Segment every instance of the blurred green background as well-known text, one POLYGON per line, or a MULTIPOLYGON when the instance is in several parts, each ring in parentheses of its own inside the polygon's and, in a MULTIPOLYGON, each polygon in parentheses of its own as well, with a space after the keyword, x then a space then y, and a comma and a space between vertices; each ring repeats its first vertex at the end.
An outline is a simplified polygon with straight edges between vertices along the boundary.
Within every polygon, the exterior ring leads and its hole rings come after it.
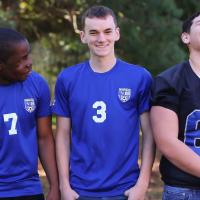
POLYGON ((144 66, 154 75, 166 68, 187 58, 187 50, 182 44, 180 40, 181 26, 183 20, 193 13, 199 10, 200 4, 198 0, 107 0, 25 0, 0 0, 0 27, 12 27, 23 33, 30 41, 32 48, 32 53, 34 64, 34 69, 46 77, 53 92, 53 90, 57 74, 65 67, 75 64, 88 58, 88 54, 87 47, 81 43, 79 37, 80 17, 83 11, 90 6, 96 4, 103 4, 113 9, 117 16, 121 32, 121 39, 116 45, 116 50, 117 56, 129 62, 144 66))
MULTIPOLYGON (((59 72, 64 68, 87 59, 89 55, 86 46, 81 43, 79 37, 80 18, 83 11, 90 6, 100 4, 107 6, 113 9, 117 16, 121 33, 121 37, 120 41, 116 43, 116 53, 118 57, 132 63, 141 65, 146 67, 154 76, 165 69, 183 60, 187 59, 187 48, 181 42, 180 38, 182 21, 195 12, 200 11, 200 5, 199 0, 95 0, 4 0, 0 0, 0 27, 12 27, 24 34, 28 39, 31 44, 34 70, 40 73, 48 80, 52 93, 53 93, 56 78, 59 72)), ((155 200, 161 199, 162 184, 158 170, 159 155, 158 153, 154 164, 151 182, 147 197, 148 200, 152 199, 155 200)), ((45 194, 47 194, 48 186, 43 169, 39 165, 39 170, 42 178, 45 194)), ((55 127, 55 118, 53 118, 54 129, 55 127)))

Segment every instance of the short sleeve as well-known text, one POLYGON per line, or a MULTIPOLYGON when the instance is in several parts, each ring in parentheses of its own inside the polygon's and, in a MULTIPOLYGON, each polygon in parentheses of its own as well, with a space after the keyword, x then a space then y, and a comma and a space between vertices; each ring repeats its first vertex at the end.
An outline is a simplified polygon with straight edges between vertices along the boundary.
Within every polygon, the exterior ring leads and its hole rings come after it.
POLYGON ((48 116, 52 114, 51 111, 50 103, 51 99, 50 90, 46 80, 44 80, 43 77, 39 83, 39 95, 40 93, 38 104, 37 113, 37 117, 43 117, 48 116))
POLYGON ((61 76, 59 76, 56 82, 55 89, 55 95, 54 102, 52 107, 53 113, 59 116, 70 117, 69 101, 69 97, 67 84, 66 80, 64 83, 64 78, 63 80, 61 76))
POLYGON ((156 77, 153 83, 152 88, 152 106, 161 106, 169 109, 177 113, 178 111, 179 100, 179 96, 176 90, 171 81, 171 84, 170 81, 162 77, 158 77, 160 76, 156 77))
POLYGON ((144 112, 149 111, 150 107, 151 92, 152 80, 151 74, 150 74, 146 69, 140 85, 139 88, 140 86, 139 93, 139 97, 138 101, 139 113, 142 114, 144 112))

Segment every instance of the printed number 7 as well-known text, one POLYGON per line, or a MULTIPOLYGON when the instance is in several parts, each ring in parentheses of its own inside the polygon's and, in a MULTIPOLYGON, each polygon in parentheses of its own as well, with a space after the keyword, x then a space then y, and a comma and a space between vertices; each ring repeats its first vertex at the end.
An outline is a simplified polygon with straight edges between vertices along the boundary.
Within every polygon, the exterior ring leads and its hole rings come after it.
POLYGON ((13 120, 11 122, 11 127, 9 131, 9 135, 13 135, 17 134, 16 126, 17 122, 17 114, 15 113, 8 113, 10 114, 5 114, 3 115, 4 121, 5 122, 9 122, 9 120, 13 120))

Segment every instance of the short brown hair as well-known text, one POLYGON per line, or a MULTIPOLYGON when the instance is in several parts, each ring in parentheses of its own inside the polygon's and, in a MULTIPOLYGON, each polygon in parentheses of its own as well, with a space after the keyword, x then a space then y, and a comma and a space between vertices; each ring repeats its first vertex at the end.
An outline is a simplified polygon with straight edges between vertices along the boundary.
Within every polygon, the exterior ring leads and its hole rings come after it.
POLYGON ((83 14, 81 20, 81 28, 84 29, 85 25, 85 19, 88 18, 95 18, 93 17, 100 18, 104 18, 109 15, 111 15, 113 18, 115 24, 117 27, 117 21, 116 16, 112 10, 112 9, 109 8, 105 6, 100 5, 97 5, 93 6, 87 9, 83 14))

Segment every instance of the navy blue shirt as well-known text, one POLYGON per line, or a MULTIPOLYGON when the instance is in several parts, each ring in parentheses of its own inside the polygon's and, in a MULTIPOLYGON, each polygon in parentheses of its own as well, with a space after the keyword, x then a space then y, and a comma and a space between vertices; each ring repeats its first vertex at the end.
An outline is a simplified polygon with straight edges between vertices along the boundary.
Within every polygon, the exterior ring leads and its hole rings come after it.
MULTIPOLYGON (((153 86, 153 92, 152 105, 165 107, 173 111, 177 114, 179 123, 179 128, 178 139, 185 143, 186 145, 199 155, 200 155, 200 91, 200 79, 193 71, 188 61, 176 65, 170 68, 164 72, 158 75, 155 80, 153 86)), ((174 186, 196 188, 200 188, 200 178, 194 176, 181 170, 171 163, 167 158, 163 156, 161 160, 160 169, 163 181, 167 184, 174 186)))

